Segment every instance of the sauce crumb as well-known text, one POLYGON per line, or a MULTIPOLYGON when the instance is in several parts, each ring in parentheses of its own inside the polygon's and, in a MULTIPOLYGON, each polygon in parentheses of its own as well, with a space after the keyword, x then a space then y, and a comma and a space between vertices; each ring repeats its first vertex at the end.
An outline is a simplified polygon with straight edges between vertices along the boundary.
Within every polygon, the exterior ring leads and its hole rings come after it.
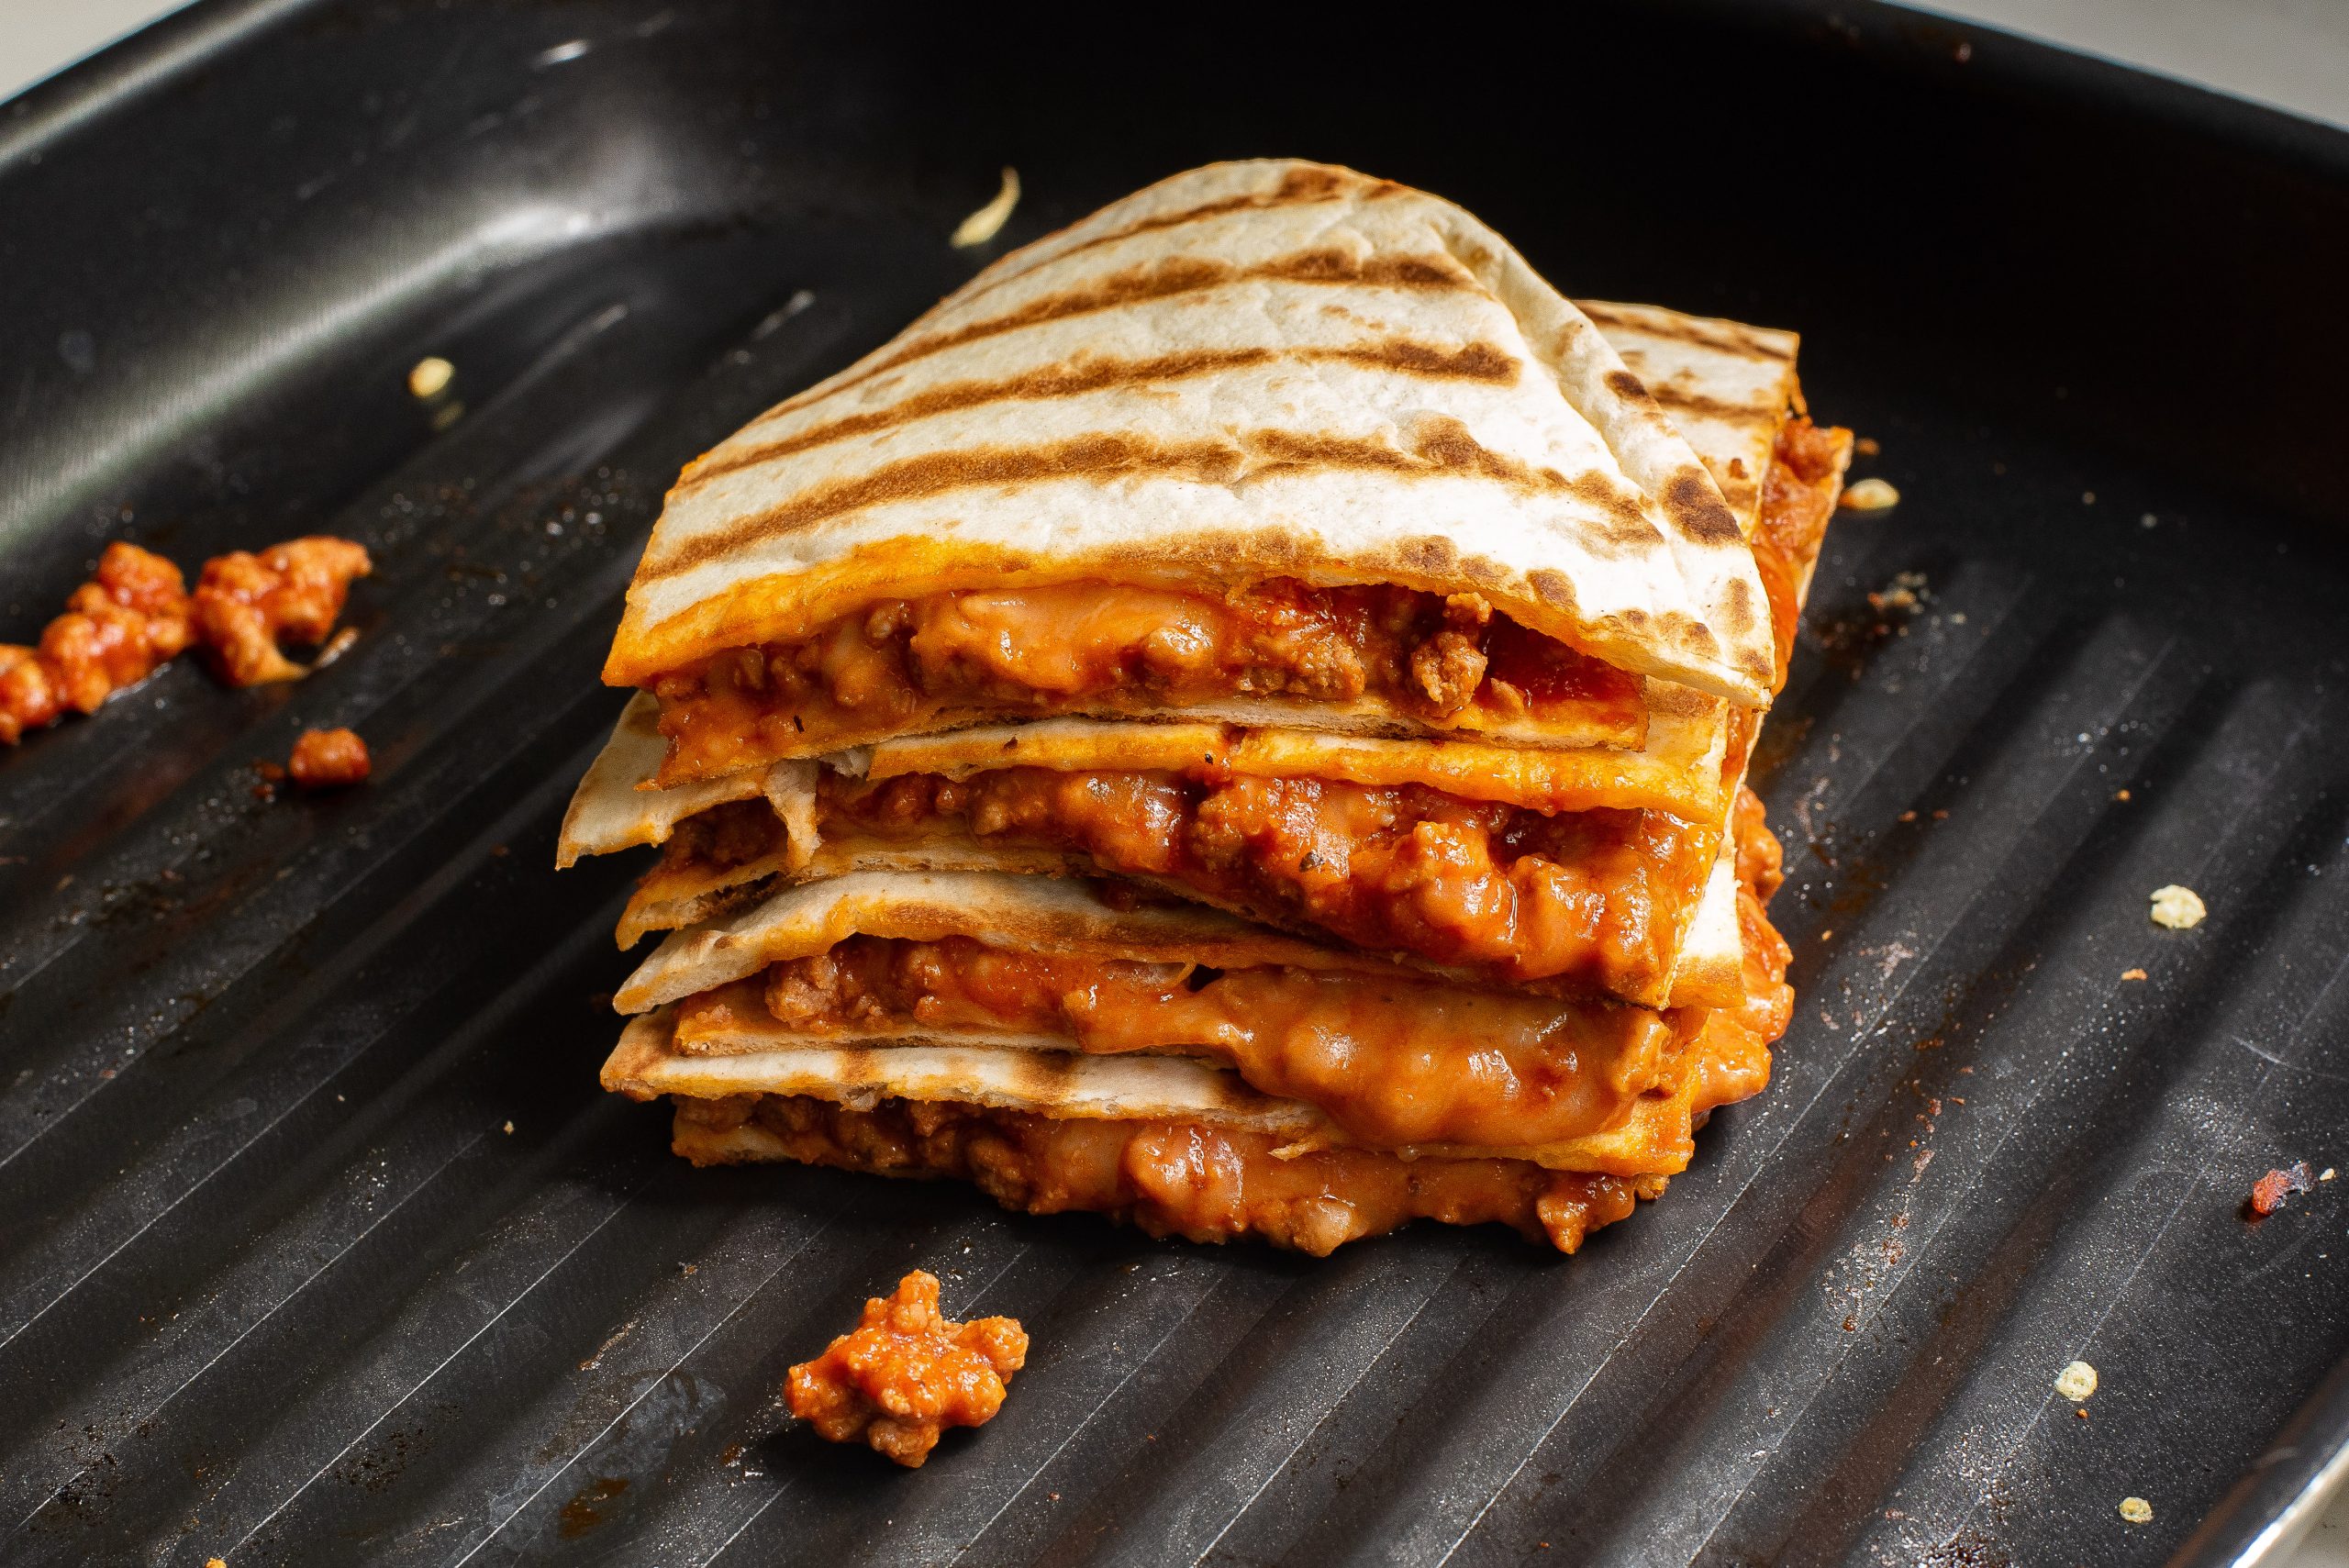
POLYGON ((217 673, 228 684, 239 687, 299 679, 308 671, 284 657, 277 646, 281 638, 312 645, 326 641, 342 610, 351 583, 373 570, 366 550, 355 542, 328 536, 312 536, 284 542, 258 555, 240 550, 212 558, 204 567, 193 596, 195 628, 217 673))
POLYGON ((366 781, 373 768, 364 741, 351 728, 306 729, 295 742, 286 772, 294 783, 304 788, 314 790, 352 785, 366 781))
POLYGON ((2289 1196, 2310 1191, 2315 1182, 2309 1164, 2304 1161, 2284 1169, 2271 1169, 2254 1184, 2248 1204, 2253 1218, 2264 1218, 2283 1207, 2289 1196))
POLYGON ((189 597, 180 568, 166 559, 119 539, 106 546, 95 575, 69 596, 66 611, 48 623, 37 647, 0 643, 0 744, 15 744, 25 732, 55 724, 69 710, 90 714, 115 694, 140 682, 187 647, 193 636, 189 597))
POLYGON ((1006 1396, 1006 1380, 1024 1365, 1030 1340, 1018 1320, 998 1316, 958 1323, 943 1318, 939 1308, 940 1281, 923 1270, 904 1276, 892 1297, 867 1299, 858 1329, 834 1340, 819 1358, 790 1367, 785 1391, 790 1409, 829 1441, 864 1440, 876 1451, 908 1469, 921 1466, 948 1426, 980 1426, 995 1416, 1006 1396))

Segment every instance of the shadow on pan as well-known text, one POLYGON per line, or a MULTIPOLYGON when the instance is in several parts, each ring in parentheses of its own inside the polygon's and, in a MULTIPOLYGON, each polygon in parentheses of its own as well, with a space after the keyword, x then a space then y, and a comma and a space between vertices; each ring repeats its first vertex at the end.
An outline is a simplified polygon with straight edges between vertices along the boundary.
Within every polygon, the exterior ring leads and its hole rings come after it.
POLYGON ((353 653, 303 686, 230 694, 185 668, 0 759, 0 1520, 9 1562, 1027 1562, 2096 1564, 2246 1562, 2349 1432, 2349 1182, 2251 1225, 2242 1200, 2267 1167, 2349 1157, 2349 806, 2339 428, 2349 335, 2349 145, 2340 134, 1978 30, 1871 6, 1593 6, 1467 27, 1195 8, 1168 15, 572 1, 564 4, 201 4, 0 109, 0 632, 30 636, 110 537, 202 555, 315 528, 370 544, 353 653), (877 342, 982 261, 943 240, 1013 163, 1030 194, 996 252, 1152 178, 1210 158, 1275 151, 1345 161, 1463 200, 1569 290, 1798 327, 1814 407, 1877 439, 1902 506, 1839 525, 1767 753, 1802 1006, 1768 1095, 1718 1118, 1671 1198, 1562 1262, 1498 1236, 1415 1230, 1317 1262, 1003 1215, 972 1194, 789 1170, 692 1173, 665 1154, 665 1118, 596 1093, 625 866, 547 870, 567 791, 618 706, 595 676, 636 550, 678 465, 753 413, 877 342), (783 1428, 780 1374, 910 1264, 944 1275, 951 1309, 1021 1315, 1039 1348, 1002 1418, 905 1476, 783 1428), (354 724, 376 749, 375 783, 340 800, 261 802, 249 768, 311 724, 354 724), (2192 933, 2150 926, 2146 894, 2180 881, 2213 910, 2192 933), (441 400, 409 397, 406 367, 432 353, 457 366, 441 400), (2074 1358, 2102 1373, 2084 1408, 2052 1387, 2074 1358), (1924 578, 1914 608, 1869 603, 1899 573, 1924 578))

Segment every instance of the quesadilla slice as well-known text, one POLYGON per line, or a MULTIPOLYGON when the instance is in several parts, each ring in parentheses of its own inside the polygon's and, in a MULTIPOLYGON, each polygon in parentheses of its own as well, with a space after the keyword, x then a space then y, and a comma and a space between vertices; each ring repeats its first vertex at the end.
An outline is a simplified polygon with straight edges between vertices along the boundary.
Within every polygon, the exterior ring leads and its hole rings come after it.
POLYGON ((1646 732, 1648 676, 1750 707, 1766 704, 1771 673, 1766 602, 1740 520, 1709 470, 1594 324, 1481 223, 1437 197, 1324 165, 1269 161, 1211 166, 1160 183, 995 265, 867 359, 769 412, 689 467, 672 494, 637 574, 605 677, 656 694, 669 743, 661 782, 677 784, 888 738, 1012 717, 1192 716, 1376 737, 1472 733, 1525 745, 1637 748, 1646 732))
POLYGON ((607 1088, 675 1105, 674 1148, 696 1162, 780 1160, 970 1180, 1016 1208, 1094 1210, 1199 1240, 1253 1234, 1316 1252, 1416 1218, 1506 1223, 1568 1251, 1686 1166, 1712 1111, 1760 1091, 1792 1009, 1787 949, 1765 917, 1781 854, 1744 780, 1762 714, 1779 687, 1852 441, 1805 417, 1793 333, 1557 295, 1491 230, 1437 197, 1322 164, 1263 161, 1179 174, 1001 260, 856 365, 773 408, 685 470, 640 561, 604 677, 639 689, 565 815, 559 858, 658 848, 622 916, 620 941, 669 932, 615 998, 631 1019, 603 1073, 607 1088))

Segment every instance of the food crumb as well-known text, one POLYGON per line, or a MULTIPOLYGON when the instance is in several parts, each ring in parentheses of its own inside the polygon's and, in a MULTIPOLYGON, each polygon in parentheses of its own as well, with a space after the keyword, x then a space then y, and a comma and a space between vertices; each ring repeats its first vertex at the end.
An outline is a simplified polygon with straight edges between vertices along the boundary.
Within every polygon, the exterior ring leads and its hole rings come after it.
POLYGON ((502 1131, 508 1136, 515 1132, 515 1124, 509 1119, 503 1123, 502 1131))
POLYGON ((351 728, 306 729, 295 741, 286 772, 295 784, 306 789, 316 790, 353 785, 367 780, 372 770, 371 757, 362 740, 351 728))
POLYGON ((2330 1182, 2337 1178, 2337 1170, 2332 1167, 2327 1167, 2320 1174, 2318 1178, 2319 1182, 2330 1182))
POLYGON ((2142 968, 2132 968, 2123 972, 2121 976, 2121 981, 2146 981, 2148 977, 2147 972, 2142 968))
POLYGON ((2301 1161, 2288 1168, 2270 1170, 2254 1183, 2247 1203, 2252 1218, 2263 1218, 2281 1209, 2291 1195, 2309 1192, 2315 1183, 2307 1162, 2301 1161))
POLYGON ((1008 165, 1001 170, 999 192, 988 203, 962 220, 951 236, 950 244, 956 248, 970 248, 983 245, 996 237, 1008 222, 1020 197, 1021 188, 1017 170, 1008 165))
POLYGON ((790 1367, 785 1392, 790 1409, 829 1441, 863 1440, 901 1466, 919 1468, 947 1427, 982 1425, 994 1417, 1006 1396, 1006 1380, 1024 1365, 1030 1340, 1017 1319, 997 1316, 959 1323, 943 1318, 939 1308, 940 1281, 927 1271, 914 1270, 901 1280, 893 1297, 867 1299, 858 1329, 835 1339, 819 1358, 790 1367))
POLYGON ((454 367, 451 361, 440 356, 429 356, 417 361, 408 373, 407 387, 412 395, 419 399, 430 399, 446 390, 453 378, 454 367))
POLYGON ((1902 811, 1899 815, 1898 820, 1903 823, 1910 823, 1916 821, 1919 814, 1912 808, 1902 811))
POLYGON ((2153 1517, 2153 1510, 2149 1502, 2139 1496, 2129 1496, 2123 1498, 2119 1505, 2118 1510, 2122 1519, 2132 1524, 2149 1523, 2153 1517))
POLYGON ((310 671, 284 657, 277 646, 281 638, 312 645, 327 642, 343 608, 352 580, 371 574, 372 563, 366 549, 353 541, 329 536, 310 536, 281 543, 258 555, 239 550, 206 561, 190 599, 195 633, 217 676, 234 687, 301 679, 310 671))
POLYGON ((1854 450, 1857 455, 1865 456, 1880 456, 1881 447, 1877 439, 1872 437, 1861 436, 1855 439, 1854 450))
POLYGON ((2076 1404, 2084 1402, 2096 1392, 2099 1376, 2092 1364, 2076 1359, 2065 1366, 2055 1379, 2054 1387, 2058 1394, 2076 1404))
POLYGON ((2202 899, 2190 889, 2179 884, 2166 884, 2152 893, 2150 917, 2155 923, 2170 929, 2188 929, 2199 924, 2207 917, 2207 908, 2202 899))
POLYGON ((1888 482, 1881 478, 1871 477, 1859 481, 1844 489, 1839 499, 1839 506, 1846 509, 1860 511, 1877 511, 1888 509, 1898 505, 1901 498, 1899 492, 1888 482))

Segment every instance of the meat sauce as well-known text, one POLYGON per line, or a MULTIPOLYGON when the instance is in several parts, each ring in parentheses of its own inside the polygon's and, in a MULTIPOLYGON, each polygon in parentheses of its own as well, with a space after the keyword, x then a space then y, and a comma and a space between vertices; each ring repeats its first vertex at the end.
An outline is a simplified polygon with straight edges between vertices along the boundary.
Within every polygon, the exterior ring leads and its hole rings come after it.
POLYGON ((993 1317, 958 1323, 944 1318, 939 1307, 940 1281, 918 1269, 903 1277, 891 1297, 868 1299, 856 1330, 835 1339, 819 1357, 790 1367, 785 1387, 789 1408, 829 1441, 863 1441, 903 1467, 920 1468, 947 1428, 981 1426, 993 1418, 1006 1398, 1008 1378, 1024 1366, 1030 1340, 1020 1323, 1011 1318, 993 1317))
POLYGON ((340 616, 351 580, 369 572, 365 549, 346 539, 313 536, 283 543, 258 556, 240 550, 208 561, 192 595, 174 562, 122 540, 109 544, 92 580, 78 588, 35 647, 0 644, 0 744, 16 744, 25 732, 54 723, 68 711, 93 713, 112 695, 140 682, 193 644, 200 647, 223 682, 235 686, 298 678, 307 672, 278 652, 277 639, 322 641, 340 616))
POLYGON ((1341 1148, 1283 1156, 1272 1136, 1171 1121, 1055 1118, 965 1105, 886 1100, 862 1111, 806 1095, 743 1095, 676 1102, 675 1150, 699 1164, 774 1156, 871 1173, 966 1179, 1006 1207, 1035 1214, 1086 1210, 1131 1223, 1152 1235, 1215 1243, 1249 1236, 1316 1255, 1421 1218, 1456 1225, 1497 1222, 1572 1253, 1590 1231, 1630 1216, 1638 1198, 1660 1195, 1667 1179, 1554 1172, 1520 1159, 1406 1159, 1378 1151, 1341 1148), (753 1121, 774 1151, 746 1154, 723 1135, 753 1121))
POLYGON ((306 729, 294 746, 286 771, 295 784, 306 789, 317 790, 351 786, 365 781, 372 773, 372 760, 363 740, 350 728, 306 729))
POLYGON ((136 684, 186 648, 195 634, 182 571, 169 560, 119 540, 103 552, 95 575, 70 596, 66 612, 50 622, 37 647, 0 644, 0 743, 16 743, 26 731, 45 728, 71 711, 91 714, 117 691, 136 684))
MULTIPOLYGON (((812 1096, 745 1095, 675 1101, 674 1149, 699 1164, 779 1157, 874 1173, 967 1179, 1006 1207, 1038 1214, 1085 1209, 1133 1223, 1152 1234, 1213 1242, 1251 1236, 1318 1255, 1420 1218, 1453 1224, 1500 1223, 1572 1253, 1592 1229, 1628 1217, 1639 1197, 1656 1197, 1689 1153, 1686 1143, 1652 1150, 1658 1173, 1631 1176, 1559 1172, 1517 1158, 1406 1158, 1375 1149, 1341 1147, 1297 1153, 1271 1136, 1176 1121, 1061 1118, 961 1104, 886 1100, 860 1110, 812 1096), (727 1135, 753 1123, 765 1140, 749 1148, 727 1135)), ((1694 1074, 1691 1119, 1760 1092, 1769 1079, 1769 1050, 1790 1022, 1794 995, 1784 980, 1790 955, 1749 883, 1738 891, 1745 996, 1735 1007, 1666 1014, 1681 1047, 1678 1072, 1694 1074)), ((1769 837, 1757 814, 1739 816, 1740 864, 1776 862, 1753 839, 1769 837)))
MULTIPOLYGON (((1403 951, 1501 981, 1558 980, 1564 988, 1655 1002, 1667 988, 1677 942, 1718 849, 1720 830, 1659 812, 1600 809, 1552 816, 1499 804, 1466 801, 1417 785, 1379 787, 1309 779, 1235 776, 1219 784, 1165 773, 1075 772, 1019 767, 953 781, 935 774, 906 774, 875 784, 826 773, 818 783, 818 831, 829 840, 852 833, 913 845, 965 836, 980 843, 1082 853, 1102 873, 1164 878, 1268 919, 1321 929, 1369 951, 1403 951)), ((643 885, 650 896, 780 854, 786 829, 763 801, 721 805, 682 823, 643 885)))
POLYGON ((1369 699, 1431 726, 1487 728, 1525 720, 1571 723, 1597 741, 1636 748, 1646 733, 1639 678, 1519 627, 1474 593, 1442 596, 1388 585, 1319 588, 1278 579, 1220 597, 1099 581, 881 602, 800 640, 731 651, 652 682, 671 750, 659 778, 663 786, 914 729, 942 710, 1013 717, 1186 706, 1230 699, 1287 699, 1341 706, 1369 699))
POLYGON ((289 540, 260 554, 236 550, 206 562, 192 599, 196 628, 217 673, 228 685, 242 686, 299 679, 308 672, 278 651, 281 639, 312 645, 325 640, 340 615, 352 580, 368 574, 373 567, 365 549, 355 542, 324 535, 289 540))
POLYGON ((1659 1086, 1678 1052, 1674 1028, 1654 1012, 1628 1006, 1564 1004, 1551 999, 1370 974, 1272 967, 1219 972, 1193 966, 1010 952, 962 937, 929 942, 854 937, 821 955, 773 965, 763 975, 695 997, 681 1009, 674 1038, 678 1050, 725 1033, 755 1011, 808 1036, 977 1030, 1052 1036, 1097 1055, 1175 1049, 1222 1062, 1260 1092, 1321 1106, 1351 1138, 1379 1147, 1424 1144, 1533 1147, 1599 1132, 1624 1121, 1636 1096, 1659 1086))

